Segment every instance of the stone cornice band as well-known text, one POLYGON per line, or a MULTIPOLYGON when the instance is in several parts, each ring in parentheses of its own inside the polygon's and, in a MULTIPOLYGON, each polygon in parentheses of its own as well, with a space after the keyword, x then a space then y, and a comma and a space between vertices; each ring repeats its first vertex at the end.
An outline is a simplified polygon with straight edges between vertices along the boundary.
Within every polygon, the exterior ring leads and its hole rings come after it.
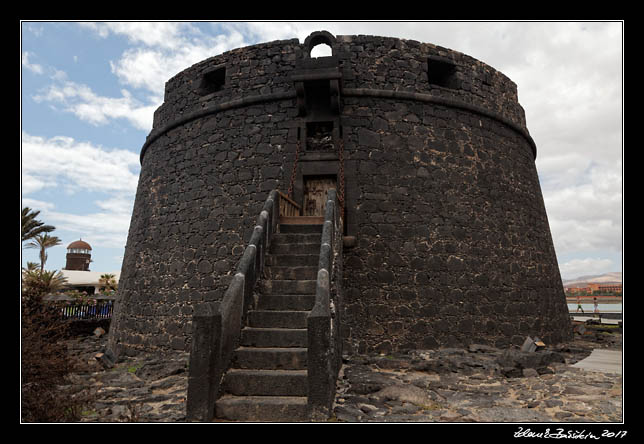
MULTIPOLYGON (((413 92, 363 88, 342 88, 341 96, 354 97, 368 97, 409 100, 435 104, 464 110, 490 118, 499 122, 517 132, 526 139, 530 146, 534 157, 536 160, 536 144, 526 129, 497 113, 476 105, 471 104, 458 100, 434 96, 430 94, 413 92)), ((152 131, 147 137, 140 154, 141 165, 148 147, 157 139, 167 132, 190 121, 226 110, 266 102, 292 99, 296 98, 296 91, 287 91, 275 93, 247 96, 240 99, 219 103, 187 114, 152 131)))

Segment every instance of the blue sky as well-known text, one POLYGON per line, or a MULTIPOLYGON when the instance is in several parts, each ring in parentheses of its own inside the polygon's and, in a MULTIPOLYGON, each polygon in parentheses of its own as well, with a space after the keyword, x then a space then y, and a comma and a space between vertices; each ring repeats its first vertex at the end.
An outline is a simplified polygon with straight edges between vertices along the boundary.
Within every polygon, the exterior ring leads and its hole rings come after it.
MULTIPOLYGON (((21 204, 41 211, 40 220, 55 226, 62 245, 48 249, 47 269, 63 269, 67 244, 82 237, 93 246, 91 270, 108 272, 120 270, 140 168, 139 151, 151 128, 153 111, 162 104, 165 81, 192 64, 234 48, 272 40, 298 38, 302 42, 312 31, 325 30, 335 34, 392 36, 437 44, 473 56, 507 75, 518 85, 519 101, 526 111, 527 126, 538 147, 537 166, 562 278, 622 270, 623 44, 623 23, 617 22, 326 22, 244 22, 224 23, 200 22, 38 22, 21 22, 21 127, 21 204)), ((36 250, 22 249, 22 263, 38 260, 36 250)))

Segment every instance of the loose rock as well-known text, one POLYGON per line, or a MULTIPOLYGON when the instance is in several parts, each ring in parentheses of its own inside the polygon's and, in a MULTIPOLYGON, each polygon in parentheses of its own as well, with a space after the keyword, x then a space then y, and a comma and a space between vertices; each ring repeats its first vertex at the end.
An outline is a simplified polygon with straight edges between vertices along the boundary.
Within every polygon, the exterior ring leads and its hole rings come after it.
POLYGON ((529 352, 513 349, 502 350, 486 345, 471 345, 466 349, 417 350, 391 358, 370 356, 353 356, 345 361, 339 380, 333 419, 342 422, 578 422, 618 422, 622 420, 622 375, 581 370, 570 366, 589 355, 594 347, 621 347, 621 334, 597 341, 593 336, 578 337, 573 342, 553 347, 538 347, 529 352), (367 405, 378 406, 376 410, 366 413, 359 408, 367 405), (344 394, 361 394, 353 397, 344 394), (376 402, 385 402, 383 407, 376 402))
POLYGON ((421 406, 424 405, 430 405, 433 401, 426 391, 413 385, 405 384, 397 384, 385 388, 374 394, 373 397, 377 399, 392 400, 396 400, 410 403, 421 406))
POLYGON ((67 345, 71 355, 85 364, 86 372, 74 375, 76 383, 90 389, 94 396, 95 400, 92 406, 85 409, 81 422, 182 422, 186 420, 187 364, 189 355, 184 352, 162 355, 148 354, 116 361, 106 353, 98 350, 104 350, 106 341, 105 335, 70 340, 67 345))
MULTIPOLYGON (((489 346, 471 345, 467 349, 417 350, 390 358, 381 356, 352 356, 346 359, 340 373, 331 420, 343 422, 622 422, 622 376, 617 374, 587 371, 570 366, 588 356, 595 347, 621 347, 621 334, 600 340, 594 341, 594 336, 578 337, 571 343, 532 352, 535 356, 529 359, 516 350, 501 350, 489 346)), ((105 337, 90 336, 68 342, 70 355, 86 364, 86 370, 72 376, 73 383, 92 390, 96 396, 93 406, 87 409, 81 422, 185 422, 188 354, 183 352, 164 355, 149 354, 114 362, 104 353, 105 337)))

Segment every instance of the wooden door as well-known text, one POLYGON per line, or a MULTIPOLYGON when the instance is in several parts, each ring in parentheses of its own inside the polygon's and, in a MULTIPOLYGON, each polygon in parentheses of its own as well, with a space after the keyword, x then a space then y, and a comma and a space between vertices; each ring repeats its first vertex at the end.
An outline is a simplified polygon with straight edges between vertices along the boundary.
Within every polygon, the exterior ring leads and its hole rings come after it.
POLYGON ((304 177, 304 188, 303 211, 303 216, 324 216, 325 205, 327 198, 327 191, 332 188, 337 190, 336 181, 336 175, 331 176, 312 176, 304 177))

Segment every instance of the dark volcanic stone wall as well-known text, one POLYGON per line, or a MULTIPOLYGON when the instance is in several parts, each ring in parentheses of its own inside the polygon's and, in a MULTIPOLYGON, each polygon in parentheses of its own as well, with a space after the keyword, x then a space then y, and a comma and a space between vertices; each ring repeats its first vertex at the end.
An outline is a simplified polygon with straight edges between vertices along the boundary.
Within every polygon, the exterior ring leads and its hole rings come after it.
POLYGON ((346 100, 344 111, 370 109, 376 117, 363 117, 363 127, 354 126, 347 136, 347 148, 356 162, 359 193, 356 210, 359 228, 358 248, 345 250, 345 317, 349 340, 354 349, 386 351, 399 348, 423 348, 484 342, 498 347, 522 343, 526 334, 537 335, 549 343, 562 341, 568 321, 562 287, 530 146, 522 137, 510 131, 501 131, 497 122, 441 107, 372 100, 346 100))
MULTIPOLYGON (((552 343, 567 339, 570 323, 534 161, 535 146, 526 130, 524 112, 518 103, 516 85, 501 73, 469 56, 426 43, 369 36, 338 36, 330 41, 342 78, 340 123, 344 140, 348 225, 357 245, 344 251, 344 334, 349 352, 449 346, 474 342, 503 346, 522 343, 528 334, 552 343), (450 62, 450 85, 440 86, 427 81, 434 60, 450 62)), ((220 300, 252 231, 253 225, 270 189, 288 189, 300 121, 291 73, 310 49, 295 39, 237 49, 198 63, 168 80, 164 104, 155 112, 154 127, 142 150, 142 167, 119 286, 120 299, 111 328, 109 346, 114 352, 132 354, 141 348, 189 350, 192 314, 199 303, 220 300)))
POLYGON ((525 127, 525 114, 518 102, 516 84, 504 75, 484 63, 462 53, 428 43, 384 37, 364 36, 337 36, 338 56, 345 60, 343 82, 344 88, 362 88, 430 94, 435 97, 458 100, 466 104, 477 105, 507 118, 520 126, 525 127), (428 62, 429 58, 454 62, 454 88, 437 87, 428 80, 428 62))
MULTIPOLYGON (((230 275, 250 238, 256 218, 269 191, 276 188, 283 173, 284 153, 275 146, 259 143, 251 144, 254 119, 239 115, 239 109, 195 121, 173 131, 150 148, 143 162, 122 272, 119 288, 120 306, 115 319, 115 338, 133 347, 149 345, 184 350, 188 347, 193 308, 196 303, 220 300, 230 279, 230 275), (215 130, 214 126, 225 122, 226 130, 215 130)), ((256 113, 257 122, 265 123, 266 117, 272 113, 283 118, 286 112, 274 104, 266 104, 242 111, 256 113)))
MULTIPOLYGON (((192 317, 196 304, 220 300, 232 277, 232 273, 250 237, 257 217, 269 192, 283 183, 285 162, 292 162, 293 153, 288 154, 286 146, 295 116, 294 99, 268 101, 230 108, 192 120, 163 133, 144 149, 142 165, 119 287, 120 302, 117 306, 109 346, 116 353, 134 354, 140 348, 189 350, 192 317)), ((267 81, 263 72, 254 60, 274 60, 273 53, 282 51, 287 44, 262 44, 247 53, 236 50, 194 66, 169 81, 166 86, 166 101, 155 114, 155 130, 185 114, 213 104, 229 102, 237 93, 228 89, 202 96, 197 93, 199 74, 206 67, 225 63, 230 84, 256 91, 255 84, 264 85, 267 81), (246 81, 232 80, 245 71, 246 81), (248 53, 257 54, 254 59, 248 59, 248 53)))

